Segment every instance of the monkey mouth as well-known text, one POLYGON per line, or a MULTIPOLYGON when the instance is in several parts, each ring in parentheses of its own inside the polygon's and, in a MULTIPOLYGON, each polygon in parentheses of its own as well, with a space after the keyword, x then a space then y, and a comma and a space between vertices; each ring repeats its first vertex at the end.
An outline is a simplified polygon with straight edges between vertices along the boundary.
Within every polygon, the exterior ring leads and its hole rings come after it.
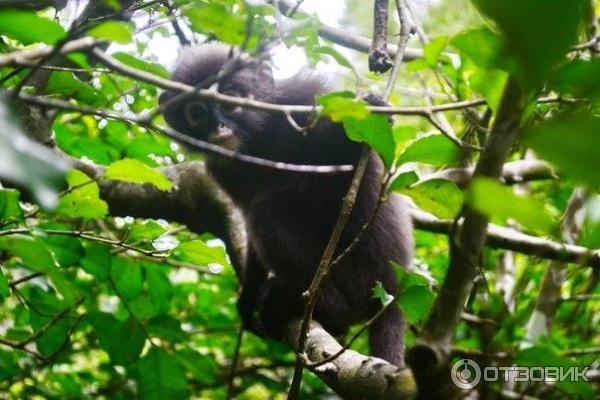
POLYGON ((235 151, 239 146, 239 140, 231 129, 227 128, 219 128, 214 132, 210 135, 208 141, 213 144, 235 151))

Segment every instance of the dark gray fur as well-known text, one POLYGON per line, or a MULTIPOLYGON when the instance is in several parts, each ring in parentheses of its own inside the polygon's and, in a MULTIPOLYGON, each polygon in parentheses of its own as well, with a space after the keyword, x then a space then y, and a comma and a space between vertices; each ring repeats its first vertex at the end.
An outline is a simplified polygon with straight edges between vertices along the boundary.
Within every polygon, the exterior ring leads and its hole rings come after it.
MULTIPOLYGON (((208 157, 208 169, 241 210, 248 226, 249 250, 242 291, 238 306, 243 322, 248 329, 280 338, 282 326, 292 318, 302 315, 301 293, 309 286, 339 213, 343 198, 350 184, 352 173, 332 175, 280 172, 227 159, 208 157)), ((372 298, 372 289, 380 280, 388 293, 394 294, 398 291, 395 273, 390 264, 391 260, 407 267, 411 262, 413 249, 412 228, 402 198, 392 196, 381 208, 371 229, 351 255, 342 262, 324 284, 315 312, 315 318, 333 335, 344 334, 350 325, 370 317, 382 307, 380 301, 372 298)), ((362 145, 348 139, 340 125, 322 119, 305 137, 294 130, 283 115, 246 110, 221 112, 217 106, 211 106, 215 117, 200 129, 189 126, 181 110, 182 104, 165 111, 165 119, 171 126, 188 135, 206 140, 220 123, 230 128, 240 140, 239 152, 272 160, 290 163, 323 165, 357 163, 362 145)), ((328 84, 315 74, 303 72, 292 78, 273 82, 268 65, 260 61, 247 58, 238 64, 236 72, 219 82, 219 91, 235 90, 257 99, 280 104, 314 104, 315 96, 331 90, 328 84)), ((172 76, 176 80, 194 85, 218 73, 232 53, 229 46, 211 44, 187 50, 182 56, 172 76)), ((345 248, 358 233, 371 214, 378 200, 379 184, 383 170, 382 163, 376 155, 372 154, 351 215, 338 248, 338 252, 345 248)), ((394 305, 370 328, 371 353, 398 365, 403 364, 403 318, 399 309, 394 305)), ((293 115, 299 125, 307 123, 305 116, 293 115)), ((161 101, 174 95, 168 92, 161 96, 161 101)))

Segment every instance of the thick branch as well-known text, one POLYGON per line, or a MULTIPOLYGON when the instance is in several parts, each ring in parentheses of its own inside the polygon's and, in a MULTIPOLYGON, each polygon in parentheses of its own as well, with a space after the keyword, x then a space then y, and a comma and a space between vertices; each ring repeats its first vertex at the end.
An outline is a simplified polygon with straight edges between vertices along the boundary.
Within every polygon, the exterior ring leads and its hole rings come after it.
MULTIPOLYGON (((600 251, 591 249, 581 246, 557 242, 525 234, 514 229, 503 227, 497 225, 489 224, 487 228, 486 239, 485 244, 490 247, 509 250, 546 259, 559 261, 600 268, 600 251)), ((416 229, 437 233, 450 235, 453 229, 453 220, 441 220, 429 214, 419 210, 411 210, 410 214, 414 225, 416 229)), ((462 226, 459 222, 458 227, 462 226)))
MULTIPOLYGON (((397 400, 412 399, 416 392, 415 381, 409 368, 400 369, 384 360, 378 358, 365 356, 352 350, 347 350, 332 361, 311 370, 330 387, 345 399, 352 400, 368 399, 373 400, 397 400)), ((343 349, 340 344, 316 322, 312 321, 308 330, 304 351, 309 363, 316 363, 343 349)), ((298 340, 301 331, 302 320, 296 320, 288 325, 285 335, 286 340, 298 352, 298 340)))
MULTIPOLYGON (((442 286, 431 313, 424 326, 422 337, 423 343, 413 349, 411 357, 414 367, 423 378, 445 364, 450 352, 450 345, 466 301, 472 289, 478 269, 481 253, 485 242, 488 222, 487 218, 469 207, 466 207, 461 225, 452 230, 450 237, 450 264, 442 286)), ((502 166, 509 152, 518 129, 523 110, 525 106, 522 92, 516 81, 510 79, 505 89, 497 117, 480 158, 475 168, 474 176, 485 176, 498 179, 502 172, 502 166)))
MULTIPOLYGON (((557 177, 550 166, 546 162, 539 160, 518 160, 504 164, 502 171, 501 180, 504 184, 511 185, 518 184, 531 181, 540 180, 556 179, 557 177)), ((451 180, 460 187, 465 187, 469 184, 475 168, 449 168, 426 176, 421 180, 438 179, 442 179, 451 180)))

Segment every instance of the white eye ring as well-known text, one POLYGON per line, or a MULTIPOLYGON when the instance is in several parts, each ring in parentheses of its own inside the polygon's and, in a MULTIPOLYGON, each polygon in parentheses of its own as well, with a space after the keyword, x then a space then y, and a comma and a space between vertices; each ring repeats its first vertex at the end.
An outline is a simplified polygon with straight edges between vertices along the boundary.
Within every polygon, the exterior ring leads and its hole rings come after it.
POLYGON ((200 102, 191 102, 186 104, 184 109, 186 121, 190 126, 194 127, 205 124, 208 120, 210 115, 210 111, 208 107, 204 104, 200 102))

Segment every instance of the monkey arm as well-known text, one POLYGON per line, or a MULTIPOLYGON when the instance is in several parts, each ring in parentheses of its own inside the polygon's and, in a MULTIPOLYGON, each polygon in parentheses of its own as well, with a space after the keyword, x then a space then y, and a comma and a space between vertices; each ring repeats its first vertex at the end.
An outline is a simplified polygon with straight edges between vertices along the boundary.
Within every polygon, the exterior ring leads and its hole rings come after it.
POLYGON ((258 326, 255 314, 258 309, 260 297, 267 281, 267 271, 259 260, 255 250, 249 244, 245 269, 243 273, 243 280, 240 281, 242 287, 240 295, 238 299, 237 306, 244 327, 259 336, 263 336, 263 330, 261 326, 258 326))

